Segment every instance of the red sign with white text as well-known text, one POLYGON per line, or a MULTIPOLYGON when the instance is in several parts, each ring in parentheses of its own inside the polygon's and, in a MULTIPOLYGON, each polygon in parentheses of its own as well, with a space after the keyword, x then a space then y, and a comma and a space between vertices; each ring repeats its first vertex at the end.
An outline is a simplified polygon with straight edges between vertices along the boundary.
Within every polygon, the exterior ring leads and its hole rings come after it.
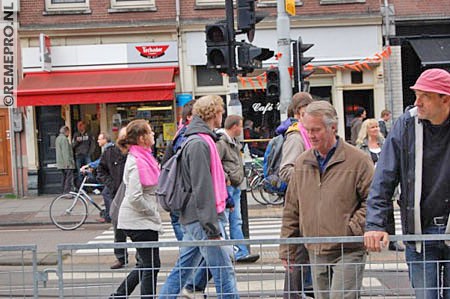
POLYGON ((169 48, 169 45, 153 45, 151 46, 136 46, 136 48, 139 52, 141 56, 146 58, 153 59, 163 56, 168 48, 169 48))

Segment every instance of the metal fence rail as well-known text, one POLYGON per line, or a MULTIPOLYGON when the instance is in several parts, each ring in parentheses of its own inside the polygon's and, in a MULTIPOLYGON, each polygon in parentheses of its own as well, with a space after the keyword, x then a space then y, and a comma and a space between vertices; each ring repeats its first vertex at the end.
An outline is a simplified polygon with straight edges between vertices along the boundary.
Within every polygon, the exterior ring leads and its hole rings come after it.
MULTIPOLYGON (((133 253, 136 248, 160 248, 161 264, 156 288, 160 290, 173 267, 181 247, 190 246, 224 246, 231 247, 238 244, 250 246, 252 253, 257 253, 262 257, 256 263, 248 264, 237 263, 233 265, 236 275, 239 294, 241 298, 259 298, 263 297, 282 298, 285 294, 283 289, 285 276, 285 270, 278 257, 278 248, 280 244, 290 245, 301 244, 323 244, 336 243, 340 244, 344 254, 344 244, 351 243, 363 243, 363 237, 328 237, 324 238, 259 239, 255 240, 233 240, 182 242, 151 242, 106 244, 102 243, 82 244, 61 244, 57 246, 58 256, 58 266, 55 273, 49 273, 48 281, 58 285, 58 297, 63 298, 106 298, 115 291, 121 282, 133 268, 134 262, 133 253), (110 270, 109 265, 114 259, 113 248, 128 248, 130 253, 130 261, 128 267, 118 270, 110 270)), ((364 270, 362 280, 361 297, 366 298, 415 298, 414 293, 410 286, 407 266, 405 262, 404 253, 385 250, 379 253, 370 253, 364 262, 364 270)), ((393 241, 411 241, 450 240, 450 235, 422 235, 420 236, 391 236, 393 241)), ((204 292, 206 296, 225 298, 222 293, 218 295, 211 279, 204 292)), ((127 298, 139 298, 139 287, 127 298)), ((302 265, 291 265, 292 266, 307 267, 306 263, 302 265)), ((359 294, 360 289, 349 290, 359 294)))
POLYGON ((39 278, 39 274, 37 268, 37 245, 14 245, 12 246, 0 246, 0 261, 1 265, 0 270, 0 298, 27 298, 31 297, 35 298, 39 298, 38 286, 39 278))

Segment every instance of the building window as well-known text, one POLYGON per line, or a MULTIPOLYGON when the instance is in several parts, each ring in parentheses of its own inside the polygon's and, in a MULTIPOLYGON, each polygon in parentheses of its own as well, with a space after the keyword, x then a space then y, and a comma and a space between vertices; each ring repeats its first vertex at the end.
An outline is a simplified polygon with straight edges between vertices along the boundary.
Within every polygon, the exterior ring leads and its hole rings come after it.
POLYGON ((126 10, 141 9, 156 10, 155 0, 111 0, 111 8, 110 12, 114 12, 114 10, 126 10))
POLYGON ((354 84, 362 84, 363 82, 363 72, 356 71, 352 71, 351 74, 351 83, 354 84))
POLYGON ((217 71, 213 69, 208 69, 204 66, 197 66, 196 68, 197 82, 197 86, 201 87, 208 86, 222 86, 223 84, 223 76, 217 71))
POLYGON ((332 4, 340 4, 357 3, 364 3, 367 1, 363 0, 320 0, 320 4, 325 4, 323 5, 332 4))
POLYGON ((90 13, 89 4, 89 0, 45 0, 46 6, 46 12, 49 13, 53 12, 60 13, 90 13))
MULTIPOLYGON (((259 0, 257 3, 257 4, 259 7, 270 6, 276 6, 277 4, 277 0, 259 0)), ((303 3, 301 0, 295 0, 295 2, 296 6, 300 6, 304 4, 303 3)))

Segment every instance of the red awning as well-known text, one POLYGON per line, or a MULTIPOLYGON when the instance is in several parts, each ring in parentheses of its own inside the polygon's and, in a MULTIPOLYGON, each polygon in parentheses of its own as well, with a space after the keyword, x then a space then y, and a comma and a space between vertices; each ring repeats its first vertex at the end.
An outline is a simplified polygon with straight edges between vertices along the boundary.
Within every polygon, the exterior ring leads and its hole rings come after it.
POLYGON ((136 68, 101 70, 77 71, 58 71, 42 73, 28 73, 19 84, 17 94, 18 106, 40 106, 49 105, 80 104, 126 102, 145 101, 156 101, 173 100, 175 87, 174 78, 177 68, 171 67, 164 68, 136 68))

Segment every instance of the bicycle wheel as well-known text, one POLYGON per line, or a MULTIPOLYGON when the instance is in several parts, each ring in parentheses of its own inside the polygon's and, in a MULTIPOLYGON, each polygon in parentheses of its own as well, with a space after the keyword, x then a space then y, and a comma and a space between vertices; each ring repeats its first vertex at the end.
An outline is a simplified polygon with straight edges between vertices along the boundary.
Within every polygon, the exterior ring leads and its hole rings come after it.
POLYGON ((284 195, 280 193, 276 192, 273 192, 265 188, 266 183, 266 179, 262 177, 261 183, 260 183, 262 187, 259 189, 260 195, 265 205, 280 205, 284 204, 284 195))
POLYGON ((75 230, 83 224, 87 218, 88 214, 88 210, 86 202, 79 196, 75 194, 63 194, 52 201, 49 212, 51 220, 57 227, 63 230, 75 230))
POLYGON ((254 177, 249 186, 253 199, 260 204, 265 205, 267 205, 267 203, 261 196, 261 192, 263 189, 263 177, 261 176, 257 176, 255 177, 254 177))

